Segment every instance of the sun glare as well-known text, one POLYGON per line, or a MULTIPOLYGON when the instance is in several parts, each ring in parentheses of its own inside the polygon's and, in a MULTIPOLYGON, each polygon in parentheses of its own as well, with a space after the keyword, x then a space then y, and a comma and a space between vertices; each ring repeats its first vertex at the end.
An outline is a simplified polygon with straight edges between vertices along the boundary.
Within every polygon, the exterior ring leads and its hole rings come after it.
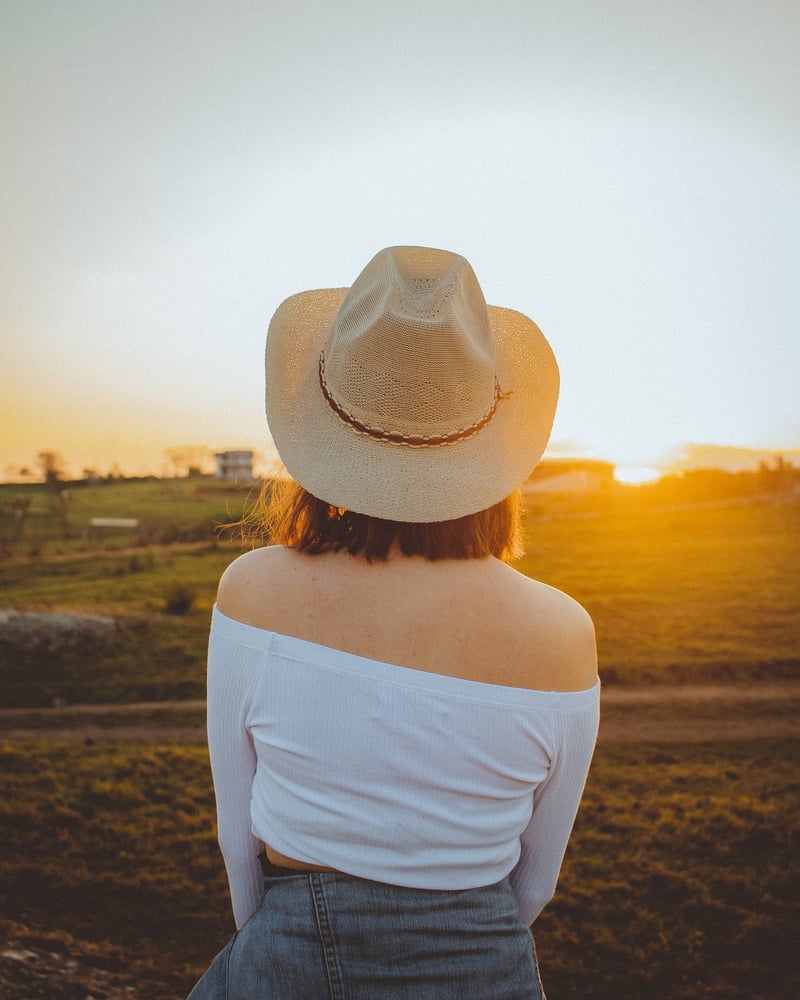
POLYGON ((650 466, 635 466, 621 466, 616 468, 614 472, 614 478, 621 483, 628 485, 635 485, 653 482, 659 479, 662 474, 658 469, 650 466))

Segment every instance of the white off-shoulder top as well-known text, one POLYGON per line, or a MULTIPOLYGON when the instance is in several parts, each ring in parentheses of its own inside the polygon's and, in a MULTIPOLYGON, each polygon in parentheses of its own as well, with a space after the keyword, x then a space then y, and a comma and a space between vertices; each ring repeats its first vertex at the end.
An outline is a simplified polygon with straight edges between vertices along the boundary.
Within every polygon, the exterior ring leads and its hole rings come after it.
POLYGON ((259 905, 263 883, 258 857, 265 843, 289 857, 390 884, 455 891, 492 884, 509 875, 522 920, 530 925, 552 896, 585 783, 598 729, 600 683, 578 692, 539 691, 478 682, 377 661, 234 621, 214 608, 208 658, 208 740, 217 805, 218 837, 228 876, 236 925, 240 927, 259 905))

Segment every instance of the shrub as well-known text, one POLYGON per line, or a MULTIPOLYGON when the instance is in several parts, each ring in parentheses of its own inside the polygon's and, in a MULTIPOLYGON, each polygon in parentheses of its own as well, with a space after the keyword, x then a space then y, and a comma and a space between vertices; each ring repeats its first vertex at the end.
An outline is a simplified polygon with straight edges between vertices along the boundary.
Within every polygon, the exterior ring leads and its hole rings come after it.
POLYGON ((165 609, 169 614, 180 615, 186 615, 192 610, 196 597, 196 593, 193 587, 181 581, 175 581, 169 585, 165 597, 165 609))

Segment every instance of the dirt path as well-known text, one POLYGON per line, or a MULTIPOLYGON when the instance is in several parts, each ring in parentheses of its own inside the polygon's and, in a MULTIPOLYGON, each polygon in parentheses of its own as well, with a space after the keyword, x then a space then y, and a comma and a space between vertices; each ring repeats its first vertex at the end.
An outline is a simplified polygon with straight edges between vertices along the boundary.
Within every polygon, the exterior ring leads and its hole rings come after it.
POLYGON ((800 737, 800 681, 791 680, 748 685, 690 685, 677 687, 659 686, 648 688, 611 688, 603 691, 599 742, 681 742, 775 740, 800 737))
MULTIPOLYGON (((744 685, 699 685, 628 688, 607 687, 603 692, 600 737, 602 743, 651 741, 662 742, 699 742, 703 741, 781 739, 800 737, 800 680, 744 685)), ((143 742, 205 744, 204 704, 203 700, 176 702, 152 702, 123 705, 81 705, 36 709, 0 709, 0 739, 88 742, 143 742)))

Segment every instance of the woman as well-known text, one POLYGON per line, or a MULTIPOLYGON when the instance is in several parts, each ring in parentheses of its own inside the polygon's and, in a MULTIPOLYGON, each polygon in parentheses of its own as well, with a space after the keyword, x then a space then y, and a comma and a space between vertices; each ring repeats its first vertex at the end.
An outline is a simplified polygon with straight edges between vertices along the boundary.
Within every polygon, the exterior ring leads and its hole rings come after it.
POLYGON ((266 362, 267 418, 277 449, 295 483, 273 511, 272 542, 237 559, 222 576, 212 625, 208 672, 208 728, 221 848, 227 868, 237 933, 192 992, 191 998, 339 998, 379 1000, 514 1000, 543 997, 529 926, 552 895, 593 752, 597 729, 599 688, 592 621, 574 600, 511 569, 504 561, 519 554, 519 488, 540 458, 550 433, 558 391, 558 369, 548 344, 533 322, 514 311, 488 306, 468 261, 447 251, 398 246, 379 252, 350 288, 300 293, 281 304, 269 327, 266 362))

